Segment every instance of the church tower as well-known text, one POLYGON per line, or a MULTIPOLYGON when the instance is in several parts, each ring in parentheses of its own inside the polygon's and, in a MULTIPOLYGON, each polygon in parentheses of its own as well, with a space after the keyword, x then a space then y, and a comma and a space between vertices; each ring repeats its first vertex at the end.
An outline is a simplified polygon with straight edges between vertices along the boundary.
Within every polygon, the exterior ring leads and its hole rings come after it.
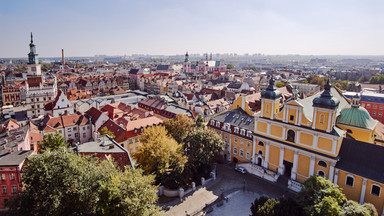
POLYGON ((183 65, 183 73, 191 73, 191 62, 189 61, 189 57, 188 52, 186 52, 185 57, 185 59, 183 65))
POLYGON ((29 59, 27 67, 28 67, 28 71, 27 75, 35 76, 36 75, 41 75, 41 65, 39 64, 38 55, 36 52, 36 47, 33 42, 33 36, 31 32, 31 41, 29 45, 30 49, 30 51, 28 54, 28 59, 29 59))
POLYGON ((313 114, 312 129, 315 129, 324 131, 328 132, 328 133, 332 131, 334 126, 335 126, 336 117, 336 113, 340 102, 337 98, 332 96, 331 90, 331 86, 328 79, 328 81, 324 86, 324 90, 320 96, 315 98, 313 101, 313 114))
POLYGON ((269 84, 267 88, 267 89, 261 92, 261 117, 263 117, 273 119, 274 114, 278 113, 279 112, 281 96, 283 94, 278 90, 276 89, 275 82, 274 78, 273 77, 269 80, 269 84))

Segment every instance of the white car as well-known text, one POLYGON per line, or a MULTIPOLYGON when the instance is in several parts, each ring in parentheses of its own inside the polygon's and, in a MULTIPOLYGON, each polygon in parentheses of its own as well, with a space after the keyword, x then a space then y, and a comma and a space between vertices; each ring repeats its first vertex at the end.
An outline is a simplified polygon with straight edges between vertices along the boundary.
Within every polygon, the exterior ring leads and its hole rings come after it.
POLYGON ((233 168, 236 169, 234 170, 243 174, 246 174, 247 172, 245 168, 241 167, 237 167, 233 168))

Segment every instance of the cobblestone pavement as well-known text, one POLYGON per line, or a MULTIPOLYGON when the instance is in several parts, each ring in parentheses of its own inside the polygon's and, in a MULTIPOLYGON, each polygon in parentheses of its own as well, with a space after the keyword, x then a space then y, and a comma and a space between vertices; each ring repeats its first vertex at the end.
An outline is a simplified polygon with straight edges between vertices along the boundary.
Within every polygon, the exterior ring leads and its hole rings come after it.
MULTIPOLYGON (((262 195, 277 198, 283 196, 294 196, 295 194, 289 191, 285 177, 281 177, 277 183, 273 183, 250 174, 246 174, 244 175, 234 171, 234 166, 217 164, 217 179, 204 187, 206 188, 201 188, 190 195, 181 200, 177 199, 161 206, 169 208, 169 210, 164 214, 169 215, 177 215, 177 216, 189 214, 194 215, 202 211, 207 204, 210 204, 218 198, 222 193, 225 197, 237 191, 247 193, 251 196, 256 195, 250 202, 253 202, 256 197, 262 195)), ((224 203, 225 206, 231 206, 237 203, 229 201, 228 203, 224 203)), ((247 212, 249 209, 251 204, 247 205, 247 212)), ((245 206, 240 208, 246 208, 245 206)))

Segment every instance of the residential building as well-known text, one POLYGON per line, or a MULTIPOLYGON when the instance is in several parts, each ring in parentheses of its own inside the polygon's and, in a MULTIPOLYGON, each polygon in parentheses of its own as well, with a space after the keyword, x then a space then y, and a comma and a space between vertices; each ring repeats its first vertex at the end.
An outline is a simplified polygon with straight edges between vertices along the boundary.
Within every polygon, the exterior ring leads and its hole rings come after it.
POLYGON ((3 131, 0 135, 0 146, 1 144, 0 153, 0 186, 1 190, 0 197, 0 209, 4 209, 8 201, 17 194, 22 191, 21 178, 21 172, 25 161, 27 157, 34 153, 31 148, 29 136, 29 130, 28 125, 24 126, 16 129, 3 131))
POLYGON ((109 118, 106 114, 99 110, 94 107, 91 107, 89 110, 84 113, 84 117, 85 115, 89 120, 91 124, 91 137, 95 140, 97 139, 99 135, 98 132, 99 129, 109 118))
POLYGON ((113 160, 118 165, 120 169, 124 170, 126 166, 133 167, 133 163, 130 156, 129 152, 125 149, 119 144, 107 135, 102 135, 97 140, 90 142, 83 143, 77 146, 77 152, 81 155, 88 155, 96 157, 102 159, 113 160))
POLYGON ((7 85, 9 86, 4 86, 2 89, 2 101, 3 105, 14 105, 14 106, 21 103, 21 97, 20 86, 16 85, 7 85))
MULTIPOLYGON (((371 91, 363 91, 359 94, 361 99, 360 101, 360 105, 366 109, 368 111, 372 118, 384 123, 384 94, 380 93, 376 93, 371 91)), ((345 97, 351 99, 357 94, 354 92, 346 92, 348 93, 344 93, 345 97)))
POLYGON ((53 102, 49 102, 45 104, 45 113, 48 114, 48 113, 52 115, 54 117, 58 117, 63 114, 65 113, 70 114, 74 114, 74 109, 72 104, 68 99, 64 93, 60 90, 55 99, 53 102))

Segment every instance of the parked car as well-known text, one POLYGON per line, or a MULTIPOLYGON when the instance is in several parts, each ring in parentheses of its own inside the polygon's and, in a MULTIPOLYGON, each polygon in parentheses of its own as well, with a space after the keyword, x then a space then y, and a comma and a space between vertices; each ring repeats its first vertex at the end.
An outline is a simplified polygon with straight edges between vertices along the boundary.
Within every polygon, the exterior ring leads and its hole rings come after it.
POLYGON ((247 173, 246 169, 245 169, 242 167, 235 167, 235 169, 234 167, 235 171, 240 172, 242 174, 246 174, 247 173))

